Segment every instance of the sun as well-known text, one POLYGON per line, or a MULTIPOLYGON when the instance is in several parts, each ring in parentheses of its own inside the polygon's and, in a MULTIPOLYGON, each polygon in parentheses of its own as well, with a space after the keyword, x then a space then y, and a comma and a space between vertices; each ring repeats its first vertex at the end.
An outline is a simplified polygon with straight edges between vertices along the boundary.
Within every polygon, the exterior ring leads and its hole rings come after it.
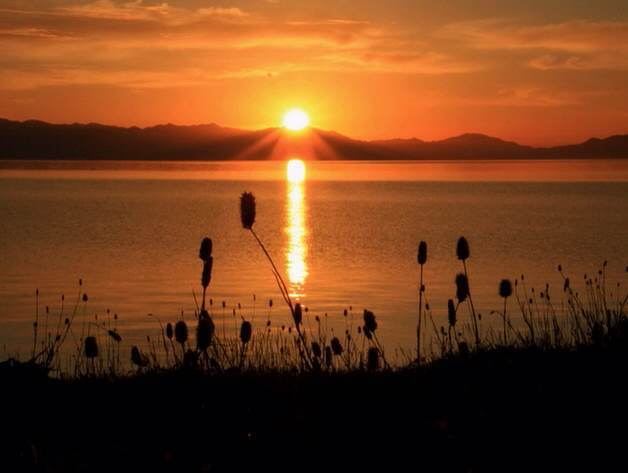
POLYGON ((288 161, 286 168, 286 172, 288 181, 292 183, 299 183, 304 181, 306 172, 305 164, 302 160, 298 159, 292 159, 288 161))
POLYGON ((307 113, 301 109, 297 108, 294 108, 287 111, 283 116, 282 123, 285 128, 292 131, 299 131, 304 129, 309 126, 310 121, 309 117, 307 113))

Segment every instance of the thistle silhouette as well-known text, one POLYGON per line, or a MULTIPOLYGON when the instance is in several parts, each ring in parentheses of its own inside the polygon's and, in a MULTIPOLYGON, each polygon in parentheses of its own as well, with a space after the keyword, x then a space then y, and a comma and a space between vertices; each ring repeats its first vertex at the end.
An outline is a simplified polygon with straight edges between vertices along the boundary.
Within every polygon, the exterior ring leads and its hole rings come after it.
MULTIPOLYGON (((456 252, 458 259, 462 261, 464 272, 464 280, 459 280, 467 287, 464 291, 466 295, 462 299, 458 296, 459 303, 468 298, 469 304, 471 310, 476 347, 480 345, 480 337, 477 318, 469 286, 469 279, 466 261, 470 256, 470 249, 469 244, 465 237, 460 237, 457 243, 456 252)), ((456 284, 461 295, 458 278, 462 275, 458 275, 456 279, 456 284)))
POLYGON ((389 368, 390 366, 385 357, 383 348, 378 339, 376 332, 378 325, 375 314, 371 310, 364 309, 363 316, 364 325, 362 327, 362 332, 369 341, 369 343, 374 344, 373 348, 377 350, 378 356, 378 360, 381 356, 381 358, 386 368, 389 368))
POLYGON ((211 318, 206 311, 202 311, 201 314, 207 314, 204 316, 199 317, 197 328, 196 338, 197 344, 197 350, 201 352, 206 352, 210 345, 215 332, 215 326, 211 318))
POLYGON ((92 336, 87 336, 84 341, 84 353, 86 358, 92 359, 98 356, 99 351, 96 337, 92 336))
POLYGON ((301 327, 302 317, 302 311, 300 303, 293 304, 286 284, 267 249, 253 228, 256 216, 256 200, 253 194, 249 192, 243 192, 240 198, 240 215, 243 228, 251 233, 255 239, 270 263, 275 280, 283 298, 291 313, 300 342, 299 347, 299 352, 303 361, 309 366, 311 366, 311 358, 306 340, 301 327))
POLYGON ((202 241, 199 251, 199 257, 203 262, 203 267, 201 277, 201 282, 203 289, 203 296, 201 309, 205 311, 206 301, 206 296, 207 288, 211 280, 211 274, 213 266, 212 247, 213 247, 212 240, 206 236, 202 241))
POLYGON ((423 269, 427 259, 427 245, 425 241, 421 241, 418 246, 417 260, 420 268, 419 291, 419 312, 417 328, 417 365, 420 365, 421 357, 421 339, 422 317, 423 295, 425 288, 423 281, 423 269))
POLYGON ((132 364, 133 364, 139 368, 143 368, 149 365, 149 360, 146 355, 142 353, 138 346, 133 346, 131 350, 131 360, 132 364))
POLYGON ((176 342, 181 345, 182 353, 185 353, 185 345, 187 341, 188 337, 188 328, 186 323, 182 319, 175 324, 174 331, 175 338, 176 342))
POLYGON ((467 276, 463 273, 457 274, 455 279, 456 289, 456 297, 458 300, 458 304, 463 303, 467 298, 469 294, 469 289, 467 276))
POLYGON ((448 330, 449 348, 451 353, 452 349, 452 338, 451 333, 453 329, 455 332, 455 327, 457 320, 457 307, 452 299, 448 299, 448 330))
POLYGON ((251 339, 252 333, 252 327, 251 323, 247 321, 243 321, 241 325, 240 332, 240 339, 243 344, 247 344, 251 339))
POLYGON ((498 292, 500 296, 504 299, 503 320, 504 342, 507 346, 508 343, 507 330, 507 300, 512 294, 512 285, 511 281, 507 279, 503 279, 500 283, 498 292))

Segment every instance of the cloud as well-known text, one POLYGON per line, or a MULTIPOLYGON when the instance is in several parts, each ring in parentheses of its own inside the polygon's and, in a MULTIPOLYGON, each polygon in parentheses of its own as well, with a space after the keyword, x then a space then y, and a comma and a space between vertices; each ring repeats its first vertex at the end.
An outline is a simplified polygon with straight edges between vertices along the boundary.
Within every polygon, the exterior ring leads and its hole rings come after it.
POLYGON ((408 74, 425 74, 429 75, 440 74, 458 74, 478 71, 482 66, 466 61, 460 60, 448 55, 432 51, 409 51, 401 49, 397 51, 380 51, 374 50, 339 52, 330 53, 324 57, 330 64, 334 64, 346 70, 387 73, 408 74))
POLYGON ((218 78, 209 71, 198 68, 188 68, 174 71, 124 70, 111 70, 104 74, 100 71, 83 68, 55 68, 48 69, 45 77, 35 71, 11 69, 0 70, 0 80, 3 84, 3 89, 15 91, 26 90, 42 87, 77 86, 110 86, 143 89, 155 89, 175 87, 187 87, 205 84, 218 78))
POLYGON ((197 14, 201 16, 211 16, 234 17, 245 17, 250 15, 239 8, 233 7, 224 8, 222 7, 208 7, 206 8, 201 8, 197 10, 197 14))
POLYGON ((620 52, 600 52, 595 54, 578 55, 564 54, 546 54, 532 58, 528 63, 529 67, 541 70, 550 70, 559 69, 580 71, 606 69, 609 70, 628 70, 628 54, 624 54, 620 52))
POLYGON ((49 29, 32 27, 24 27, 22 28, 0 28, 0 39, 3 37, 29 38, 52 39, 58 39, 69 38, 69 36, 49 29))
POLYGON ((239 41, 255 46, 259 43, 269 43, 273 41, 287 47, 301 39, 310 46, 314 40, 324 43, 345 44, 356 41, 361 37, 376 35, 378 31, 368 22, 342 18, 331 18, 324 20, 294 20, 280 21, 231 6, 214 6, 195 9, 174 7, 166 3, 149 5, 140 0, 118 4, 109 0, 98 0, 94 2, 65 5, 47 9, 20 10, 0 9, 0 29, 46 30, 63 32, 70 36, 93 40, 114 42, 122 39, 152 44, 156 41, 167 39, 175 43, 180 40, 188 40, 192 42, 204 41, 206 46, 211 46, 211 40, 228 38, 231 44, 237 45, 239 41))
POLYGON ((550 24, 530 25, 522 25, 512 21, 497 19, 488 19, 450 24, 444 27, 442 32, 449 37, 454 37, 470 46, 482 49, 543 49, 576 52, 590 52, 614 49, 628 50, 628 22, 596 21, 581 20, 550 24))
POLYGON ((520 86, 512 88, 503 88, 498 90, 493 98, 485 98, 481 101, 481 105, 485 106, 489 105, 494 106, 517 107, 561 107, 565 106, 578 105, 583 102, 581 94, 575 94, 569 91, 557 91, 546 88, 530 85, 532 86, 520 86))
POLYGON ((575 20, 557 23, 532 25, 521 25, 511 20, 495 19, 462 22, 446 25, 441 31, 441 35, 448 38, 453 38, 469 47, 485 51, 514 50, 535 54, 524 63, 531 68, 543 70, 556 69, 579 70, 608 69, 626 69, 628 62, 628 21, 603 21, 575 20), (543 54, 537 53, 544 50, 543 54))
MULTIPOLYGON (((427 28, 375 18, 314 15, 272 16, 272 6, 263 10, 245 9, 226 2, 198 8, 183 3, 165 2, 97 0, 89 2, 68 0, 46 7, 0 9, 0 89, 31 88, 60 85, 102 84, 131 88, 150 88, 208 84, 215 80, 258 77, 307 72, 336 73, 366 73, 409 75, 461 75, 507 67, 499 63, 500 51, 506 51, 520 60, 520 67, 533 71, 557 69, 571 70, 626 69, 628 61, 628 23, 575 21, 552 24, 526 25, 499 19, 461 22, 427 28)), ((567 100, 542 96, 534 86, 511 84, 516 94, 498 100, 552 106, 567 100)), ((514 76, 509 69, 504 75, 514 76)))
POLYGON ((138 0, 124 3, 116 3, 111 0, 97 0, 90 3, 61 6, 54 8, 51 13, 57 13, 89 18, 107 19, 128 21, 129 20, 160 20, 169 17, 174 13, 174 9, 167 3, 163 3, 155 5, 150 5, 144 4, 142 0, 138 0))
POLYGON ((364 72, 414 74, 456 74, 475 70, 479 67, 432 48, 426 42, 417 40, 414 30, 401 31, 394 25, 338 16, 274 18, 226 4, 200 8, 185 8, 165 2, 149 4, 141 0, 118 2, 110 0, 98 1, 64 4, 42 9, 0 9, 0 67, 5 79, 1 88, 21 88, 76 84, 105 84, 137 88, 171 87, 175 84, 205 84, 213 80, 252 77, 265 77, 304 71, 331 72, 364 72))
POLYGON ((49 13, 107 20, 135 21, 139 20, 146 21, 162 22, 168 24, 182 24, 194 22, 200 18, 214 17, 231 18, 241 18, 249 15, 238 7, 225 7, 215 6, 199 8, 195 10, 175 7, 166 2, 155 4, 147 4, 140 0, 121 3, 117 3, 110 0, 97 0, 90 3, 61 6, 52 9, 49 13))

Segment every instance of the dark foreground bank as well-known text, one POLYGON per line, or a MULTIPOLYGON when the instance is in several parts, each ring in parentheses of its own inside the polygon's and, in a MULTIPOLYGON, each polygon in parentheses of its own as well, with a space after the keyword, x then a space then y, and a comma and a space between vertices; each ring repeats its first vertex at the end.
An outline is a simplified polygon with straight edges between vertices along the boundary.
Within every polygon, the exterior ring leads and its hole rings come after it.
POLYGON ((5 363, 1 370, 3 405, 1 471, 355 471, 570 471, 585 468, 591 471, 623 471, 627 464, 625 449, 628 414, 626 379, 628 352, 624 338, 572 350, 494 350, 439 361, 428 367, 393 372, 326 374, 237 374, 206 375, 183 371, 146 374, 124 379, 86 379, 67 381, 49 379, 5 363))

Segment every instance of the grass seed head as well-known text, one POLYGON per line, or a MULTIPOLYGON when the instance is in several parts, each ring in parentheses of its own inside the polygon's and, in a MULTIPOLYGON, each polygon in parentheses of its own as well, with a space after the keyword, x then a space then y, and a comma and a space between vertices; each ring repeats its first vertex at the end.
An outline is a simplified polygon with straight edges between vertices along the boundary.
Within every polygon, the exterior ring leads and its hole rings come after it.
POLYGON ((469 286, 467 276, 463 273, 458 273, 455 279, 456 289, 456 296, 459 302, 460 303, 464 302, 467 298, 469 294, 469 286))
POLYGON ((419 265, 423 265, 426 263, 427 259, 427 245, 425 241, 421 241, 418 246, 418 253, 417 257, 418 263, 419 265))
POLYGON ((293 314, 295 325, 298 327, 302 322, 302 307, 300 303, 297 303, 294 308, 294 312, 293 314))
POLYGON ((512 285, 511 281, 507 279, 502 279, 499 285, 499 293, 500 297, 505 298, 509 298, 512 294, 512 285))
POLYGON ((256 214, 256 203, 255 198, 253 194, 249 192, 245 192, 241 195, 240 202, 240 209, 241 219, 242 225, 244 229, 252 229, 255 222, 256 214))
POLYGON ((340 341, 337 337, 333 337, 331 341, 331 348, 333 352, 334 355, 339 356, 343 353, 343 347, 340 341))
POLYGON ((94 358, 98 356, 98 345, 96 337, 92 336, 87 336, 84 341, 84 353, 87 358, 94 358))
POLYGON ((147 357, 143 354, 137 346, 133 346, 131 350, 131 362, 135 365, 139 367, 144 367, 148 365, 149 361, 147 357))
POLYGON ((250 322, 248 321, 243 321, 240 328, 240 339, 243 344, 246 344, 250 342, 252 334, 252 326, 250 322))
POLYGON ((376 320, 376 318, 373 312, 366 309, 365 308, 363 316, 365 332, 367 330, 370 332, 375 332, 378 326, 376 320))
POLYGON ((201 279, 202 287, 206 289, 208 286, 211 280, 211 276, 213 264, 213 257, 209 256, 207 260, 204 262, 201 279))
POLYGON ((110 337, 115 341, 119 344, 122 340, 121 336, 115 331, 113 330, 108 330, 107 332, 110 337))
POLYGON ((468 242, 465 237, 460 237, 457 243, 456 253, 459 260, 460 260, 464 261, 470 257, 470 250, 468 242))
POLYGON ((176 341, 181 344, 183 344, 187 341, 188 337, 188 328, 186 323, 182 319, 175 324, 174 332, 176 341))
POLYGON ((455 327, 457 319, 456 314, 456 308, 452 299, 448 299, 448 318, 449 324, 451 327, 455 327))
POLYGON ((204 351, 208 349, 211 343, 215 330, 215 326, 213 320, 208 315, 205 317, 199 317, 196 334, 197 348, 200 351, 204 351))
POLYGON ((199 251, 199 258, 204 261, 206 262, 211 257, 212 253, 213 244, 211 239, 207 237, 206 237, 202 240, 201 245, 199 251))

